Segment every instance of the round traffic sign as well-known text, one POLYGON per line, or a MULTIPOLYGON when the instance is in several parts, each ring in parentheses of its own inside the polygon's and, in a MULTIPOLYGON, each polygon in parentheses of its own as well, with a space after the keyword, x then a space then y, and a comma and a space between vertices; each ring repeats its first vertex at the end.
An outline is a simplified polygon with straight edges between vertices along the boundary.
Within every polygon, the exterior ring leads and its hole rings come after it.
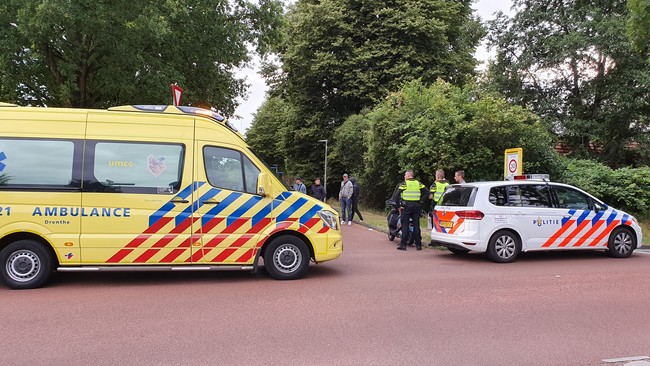
POLYGON ((517 161, 516 159, 512 159, 509 161, 508 168, 510 173, 512 174, 516 173, 517 169, 517 161))

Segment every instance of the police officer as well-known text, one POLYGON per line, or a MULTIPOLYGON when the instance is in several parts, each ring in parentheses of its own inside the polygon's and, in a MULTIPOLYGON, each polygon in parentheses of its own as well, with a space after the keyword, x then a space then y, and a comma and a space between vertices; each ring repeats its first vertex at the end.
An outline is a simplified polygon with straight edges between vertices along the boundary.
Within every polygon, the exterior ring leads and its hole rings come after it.
POLYGON ((420 222, 421 203, 428 194, 426 187, 418 181, 414 179, 414 174, 412 170, 407 170, 404 176, 405 180, 403 184, 399 186, 401 202, 401 206, 403 210, 400 217, 402 228, 402 232, 400 244, 397 248, 399 250, 406 250, 409 227, 409 219, 413 219, 413 233, 417 251, 422 249, 420 227, 420 222))
POLYGON ((439 168, 436 172, 436 181, 431 185, 430 190, 431 193, 428 198, 432 200, 432 208, 438 204, 443 194, 445 189, 449 184, 445 177, 445 171, 439 168))

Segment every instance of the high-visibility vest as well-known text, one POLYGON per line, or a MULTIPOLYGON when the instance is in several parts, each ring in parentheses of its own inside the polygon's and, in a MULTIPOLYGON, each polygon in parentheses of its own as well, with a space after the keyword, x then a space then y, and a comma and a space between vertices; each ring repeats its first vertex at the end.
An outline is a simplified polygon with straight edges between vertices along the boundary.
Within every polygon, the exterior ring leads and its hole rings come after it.
POLYGON ((435 184, 435 189, 430 190, 433 194, 433 202, 437 203, 438 204, 443 194, 445 189, 449 184, 448 182, 439 182, 437 181, 433 184, 435 184))
POLYGON ((405 185, 403 185, 399 188, 403 190, 401 196, 402 200, 416 202, 420 201, 421 193, 421 189, 425 187, 418 181, 414 179, 410 179, 405 181, 405 185))

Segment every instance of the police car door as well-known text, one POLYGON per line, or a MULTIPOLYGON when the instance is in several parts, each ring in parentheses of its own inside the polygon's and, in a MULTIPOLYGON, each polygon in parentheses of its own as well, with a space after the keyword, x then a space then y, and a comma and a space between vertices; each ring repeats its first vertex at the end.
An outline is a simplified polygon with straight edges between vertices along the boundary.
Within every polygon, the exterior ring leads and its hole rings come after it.
POLYGON ((507 187, 508 201, 508 205, 512 207, 512 216, 519 228, 518 232, 522 239, 522 245, 524 249, 539 249, 546 241, 559 227, 560 220, 559 213, 552 206, 550 189, 547 183, 514 184, 507 187))
POLYGON ((193 187, 191 183, 193 151, 193 126, 176 118, 152 113, 145 116, 135 116, 128 114, 123 117, 114 113, 89 113, 85 151, 82 202, 82 259, 84 264, 107 264, 111 265, 130 264, 140 265, 185 263, 190 257, 189 239, 193 224, 192 217, 193 187))
POLYGON ((257 194, 257 180, 260 170, 239 147, 222 144, 218 145, 212 142, 198 141, 196 149, 199 158, 196 173, 199 194, 198 211, 200 217, 201 239, 201 250, 193 255, 192 261, 219 264, 251 264, 255 257, 256 245, 263 229, 270 225, 271 200, 257 194))
POLYGON ((543 246, 551 248, 556 247, 560 248, 583 247, 593 246, 597 244, 595 240, 597 236, 607 225, 603 225, 607 217, 604 209, 598 212, 592 211, 593 203, 591 198, 585 194, 573 188, 559 185, 552 185, 556 201, 556 209, 562 217, 560 227, 557 231, 543 246))

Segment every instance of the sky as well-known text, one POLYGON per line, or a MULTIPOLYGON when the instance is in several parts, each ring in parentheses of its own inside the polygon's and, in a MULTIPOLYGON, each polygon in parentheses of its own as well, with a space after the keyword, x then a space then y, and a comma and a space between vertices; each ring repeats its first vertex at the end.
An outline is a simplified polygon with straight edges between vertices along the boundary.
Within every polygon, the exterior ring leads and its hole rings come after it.
MULTIPOLYGON (((230 121, 241 133, 245 133, 252 123, 253 115, 264 101, 267 87, 263 78, 258 72, 259 68, 259 60, 255 60, 250 68, 241 69, 236 76, 244 78, 249 86, 247 100, 238 99, 240 104, 235 113, 235 117, 231 117, 230 121)), ((501 11, 507 14, 510 12, 511 0, 479 0, 474 3, 473 7, 484 22, 493 18, 494 13, 501 11)), ((477 50, 475 55, 479 61, 485 62, 490 58, 493 53, 489 53, 485 46, 481 45, 477 50)), ((483 66, 479 64, 479 69, 483 66)))

